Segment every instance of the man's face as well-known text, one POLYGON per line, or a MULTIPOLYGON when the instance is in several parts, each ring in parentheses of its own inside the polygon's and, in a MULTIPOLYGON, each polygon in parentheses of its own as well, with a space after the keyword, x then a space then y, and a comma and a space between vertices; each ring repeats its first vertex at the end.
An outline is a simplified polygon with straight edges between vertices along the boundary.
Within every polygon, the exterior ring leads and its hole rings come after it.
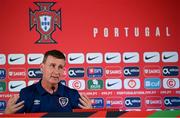
POLYGON ((49 84, 58 84, 61 78, 63 77, 64 73, 65 60, 63 59, 59 59, 52 56, 48 56, 46 62, 41 64, 41 66, 43 74, 43 79, 49 84))

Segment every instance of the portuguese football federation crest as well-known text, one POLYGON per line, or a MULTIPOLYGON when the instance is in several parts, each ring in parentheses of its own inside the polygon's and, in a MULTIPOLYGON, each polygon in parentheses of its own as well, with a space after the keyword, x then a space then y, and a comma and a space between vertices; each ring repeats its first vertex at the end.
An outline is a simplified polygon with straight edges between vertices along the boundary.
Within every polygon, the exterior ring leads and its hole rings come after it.
POLYGON ((49 44, 58 43, 53 39, 52 38, 52 34, 55 30, 56 25, 61 31, 61 10, 55 11, 56 10, 51 10, 51 7, 56 3, 54 2, 34 2, 39 8, 39 10, 31 11, 33 10, 29 9, 30 21, 30 31, 35 25, 36 27, 36 31, 40 33, 40 39, 39 39, 34 43, 43 44, 49 44))

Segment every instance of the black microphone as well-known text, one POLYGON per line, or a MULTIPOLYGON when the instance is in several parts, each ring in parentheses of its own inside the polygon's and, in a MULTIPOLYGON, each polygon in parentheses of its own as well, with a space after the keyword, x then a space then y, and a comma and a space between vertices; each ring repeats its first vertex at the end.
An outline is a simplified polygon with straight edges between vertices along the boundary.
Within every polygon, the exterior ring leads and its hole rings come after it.
POLYGON ((53 92, 52 95, 54 93, 55 87, 53 85, 51 88, 53 92))

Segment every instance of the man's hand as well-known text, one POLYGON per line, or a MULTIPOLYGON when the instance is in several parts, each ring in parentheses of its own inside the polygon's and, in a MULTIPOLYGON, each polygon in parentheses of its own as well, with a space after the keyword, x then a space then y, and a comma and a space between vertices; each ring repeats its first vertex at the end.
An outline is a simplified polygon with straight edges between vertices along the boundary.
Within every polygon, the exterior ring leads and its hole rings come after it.
POLYGON ((83 109, 91 109, 92 107, 91 100, 84 94, 81 95, 80 93, 80 97, 82 98, 79 98, 79 99, 81 103, 82 104, 78 104, 79 107, 83 109))
POLYGON ((22 101, 16 104, 17 101, 19 97, 18 95, 13 95, 15 96, 11 96, 7 103, 7 105, 4 113, 7 114, 11 114, 16 112, 21 109, 24 105, 24 101, 22 101))

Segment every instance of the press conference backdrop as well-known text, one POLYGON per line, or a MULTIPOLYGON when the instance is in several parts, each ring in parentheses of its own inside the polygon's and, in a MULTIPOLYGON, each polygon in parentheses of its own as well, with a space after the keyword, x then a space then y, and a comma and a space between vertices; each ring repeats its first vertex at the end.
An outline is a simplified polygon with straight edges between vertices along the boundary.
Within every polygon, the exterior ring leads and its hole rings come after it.
POLYGON ((21 89, 34 83, 40 80, 42 74, 40 70, 40 64, 43 58, 43 53, 48 50, 55 49, 63 51, 67 58, 66 66, 64 76, 61 80, 61 83, 72 88, 77 89, 80 93, 84 93, 91 98, 94 108, 118 108, 121 110, 128 110, 145 111, 171 109, 180 109, 180 89, 179 68, 180 64, 179 60, 180 48, 179 42, 180 36, 180 18, 179 14, 180 8, 180 2, 177 0, 90 0, 47 0, 41 1, 25 0, 8 0, 0 2, 0 81, 0 111, 3 112, 6 106, 8 100, 11 95, 18 94, 21 89))

